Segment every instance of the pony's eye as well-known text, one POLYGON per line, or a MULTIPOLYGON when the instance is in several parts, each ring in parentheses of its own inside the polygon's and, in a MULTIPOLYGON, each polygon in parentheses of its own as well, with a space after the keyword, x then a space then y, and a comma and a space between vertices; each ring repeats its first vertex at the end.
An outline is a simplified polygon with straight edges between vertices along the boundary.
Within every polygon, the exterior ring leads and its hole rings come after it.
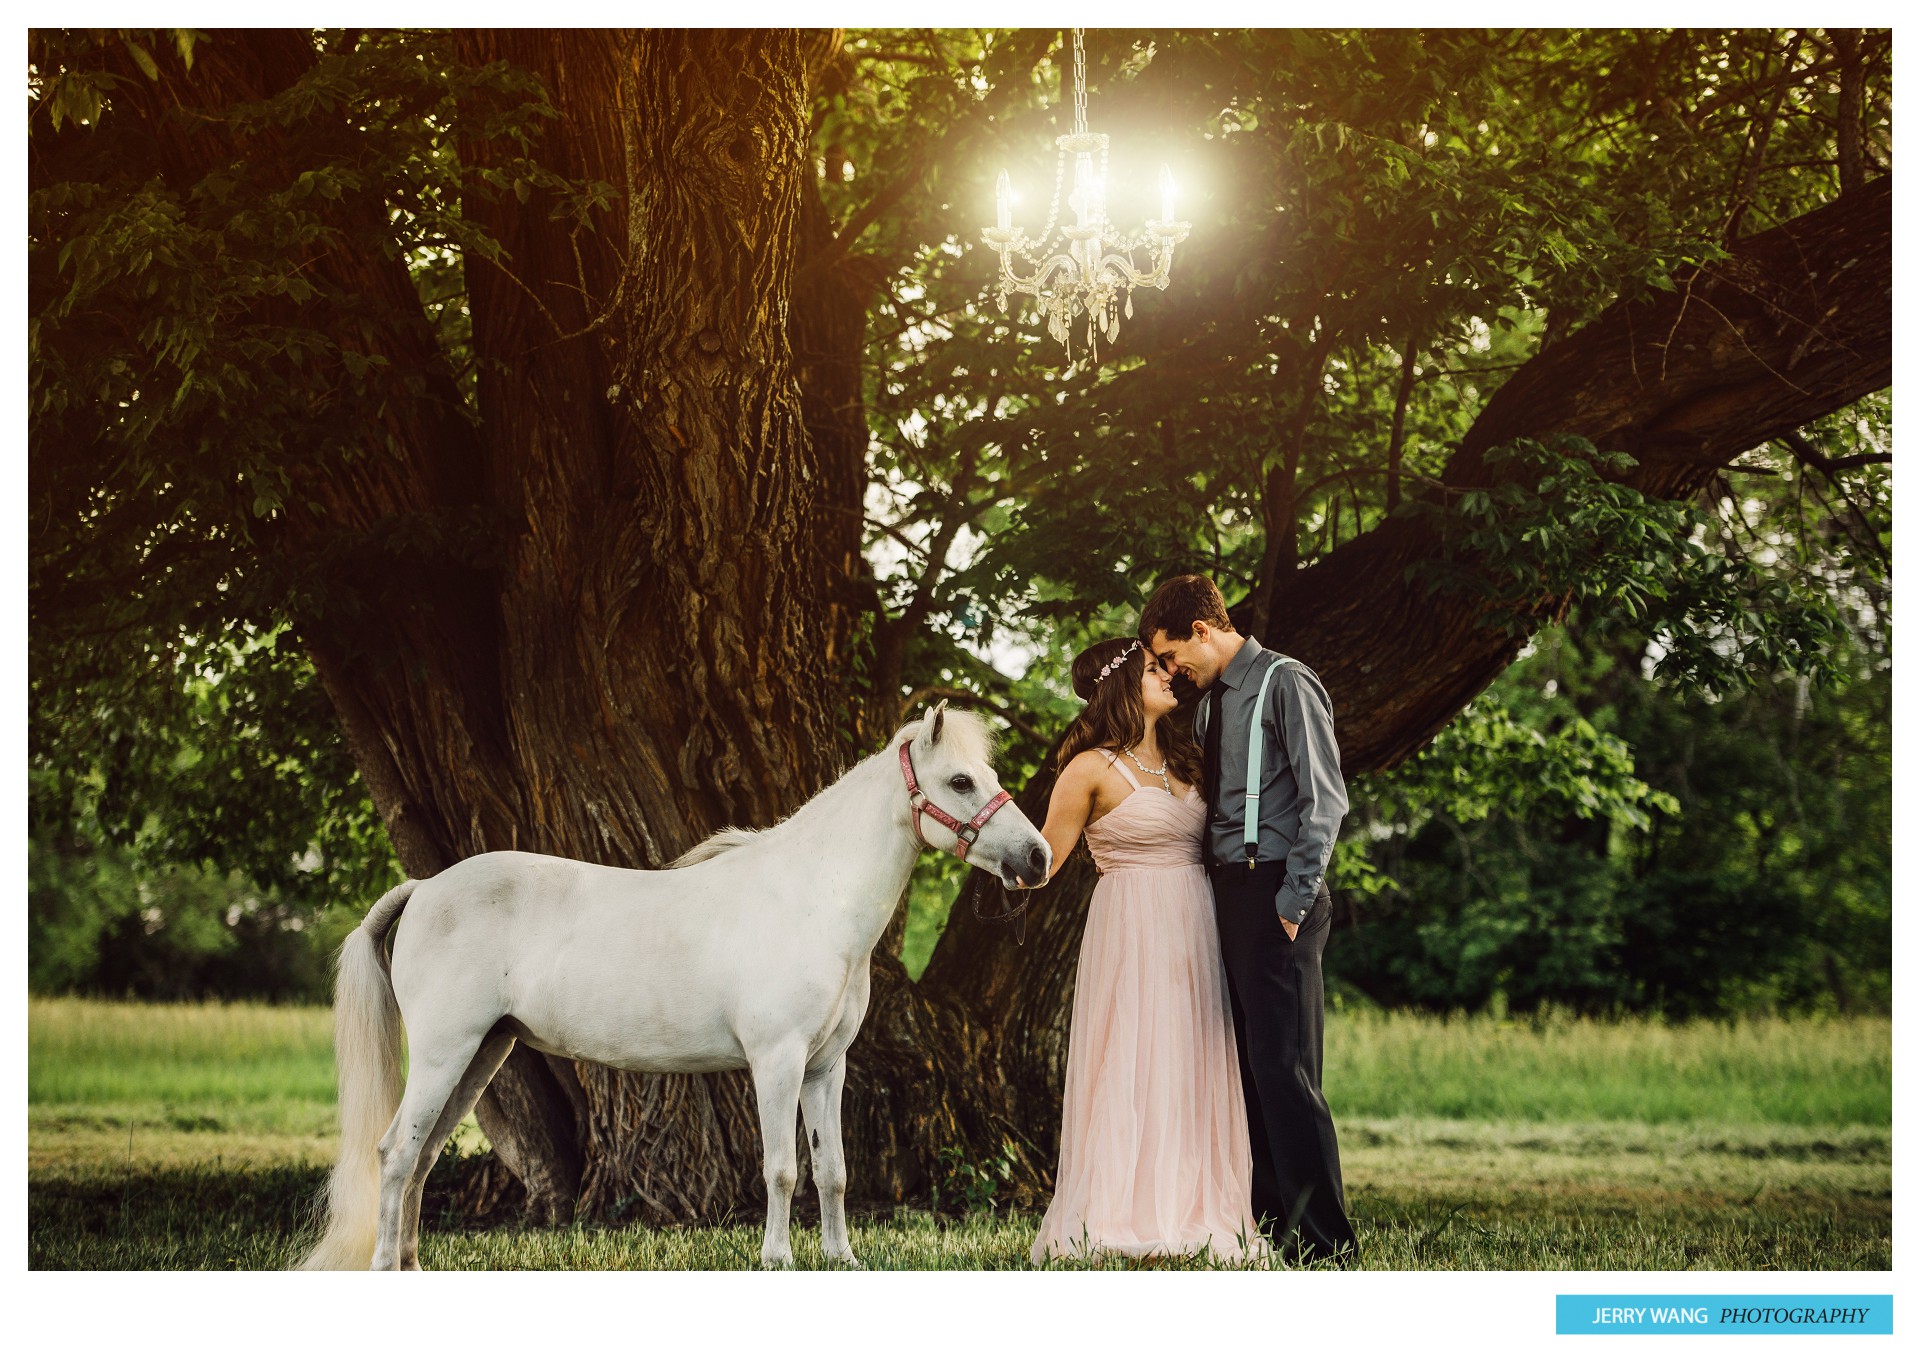
POLYGON ((950 786, 955 792, 966 793, 973 791, 974 783, 969 776, 962 774, 950 778, 950 786))

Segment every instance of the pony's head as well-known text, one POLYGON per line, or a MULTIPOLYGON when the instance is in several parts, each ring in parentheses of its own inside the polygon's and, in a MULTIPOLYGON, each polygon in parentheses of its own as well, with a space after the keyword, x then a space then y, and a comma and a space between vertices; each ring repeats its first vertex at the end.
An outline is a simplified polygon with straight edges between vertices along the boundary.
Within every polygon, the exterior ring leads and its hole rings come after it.
POLYGON ((910 798, 910 808, 924 844, 962 855, 967 863, 997 876, 1006 886, 1043 886, 1051 872, 1051 851, 1044 838, 1012 801, 1003 802, 983 820, 979 819, 1003 790, 992 768, 993 742, 987 727, 970 712, 951 710, 943 699, 934 709, 906 727, 894 738, 895 756, 905 747, 913 779, 931 812, 920 807, 921 798, 910 798))

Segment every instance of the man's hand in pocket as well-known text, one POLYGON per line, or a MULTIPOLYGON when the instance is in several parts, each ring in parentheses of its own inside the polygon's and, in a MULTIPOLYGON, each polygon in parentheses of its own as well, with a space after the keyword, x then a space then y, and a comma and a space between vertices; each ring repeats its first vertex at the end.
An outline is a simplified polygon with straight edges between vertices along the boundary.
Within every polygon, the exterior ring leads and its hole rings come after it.
POLYGON ((1298 930, 1298 926, 1281 918, 1280 923, 1290 942, 1297 939, 1298 930))

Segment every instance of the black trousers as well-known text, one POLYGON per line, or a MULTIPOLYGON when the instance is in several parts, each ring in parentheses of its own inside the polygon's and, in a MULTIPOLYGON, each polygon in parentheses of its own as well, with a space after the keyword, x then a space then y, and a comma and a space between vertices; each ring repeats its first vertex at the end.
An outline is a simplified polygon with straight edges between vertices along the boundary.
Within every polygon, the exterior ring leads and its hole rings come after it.
POLYGON ((1334 1125, 1321 1089, 1325 1012, 1322 959, 1331 923, 1331 898, 1324 881, 1294 940, 1289 940, 1275 911, 1274 895, 1284 877, 1284 863, 1216 865, 1209 869, 1237 1042, 1252 1145, 1252 1211, 1272 1243, 1309 1261, 1335 1257, 1343 1264, 1358 1258, 1358 1241, 1347 1216, 1334 1125))

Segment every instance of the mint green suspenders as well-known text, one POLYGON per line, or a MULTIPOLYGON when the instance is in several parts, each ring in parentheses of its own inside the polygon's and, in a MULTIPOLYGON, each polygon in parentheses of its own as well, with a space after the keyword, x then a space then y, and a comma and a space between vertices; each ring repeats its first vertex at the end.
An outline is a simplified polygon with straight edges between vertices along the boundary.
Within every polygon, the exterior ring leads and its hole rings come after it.
POLYGON ((1248 869, 1255 868, 1259 831, 1259 810, 1264 730, 1265 697, 1273 675, 1282 665, 1299 664, 1291 657, 1277 656, 1276 660, 1269 665, 1260 685, 1250 726, 1248 752, 1248 773, 1245 797, 1244 840, 1248 869))

